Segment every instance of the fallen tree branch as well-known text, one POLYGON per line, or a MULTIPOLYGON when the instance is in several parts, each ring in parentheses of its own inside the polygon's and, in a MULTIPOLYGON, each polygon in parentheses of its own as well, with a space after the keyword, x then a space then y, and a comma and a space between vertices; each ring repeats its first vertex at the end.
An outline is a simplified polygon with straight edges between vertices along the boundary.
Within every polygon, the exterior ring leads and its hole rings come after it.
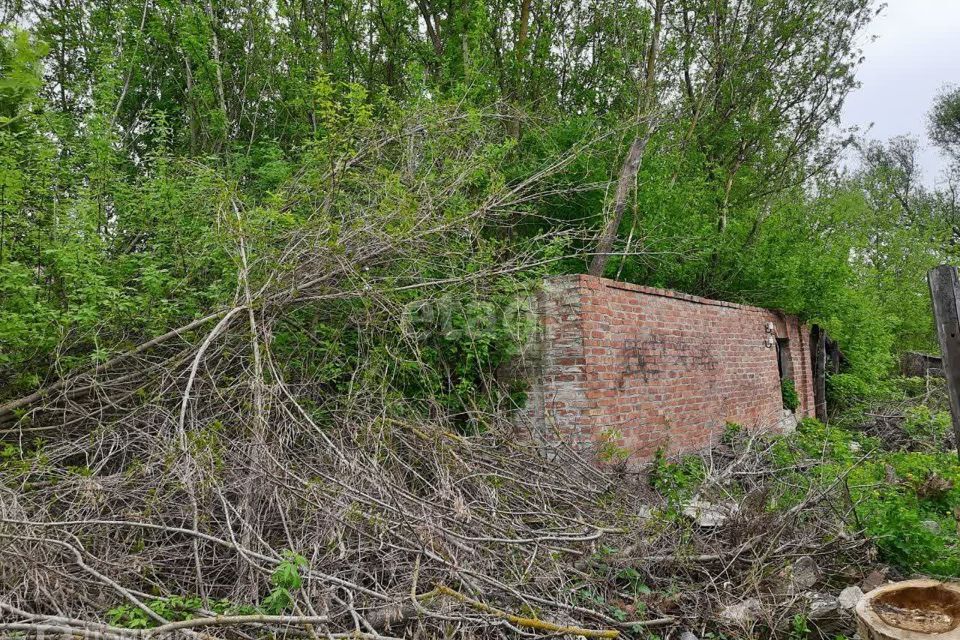
MULTIPOLYGON (((596 630, 560 625, 537 619, 515 615, 496 608, 469 597, 444 585, 437 585, 436 592, 453 598, 479 611, 505 620, 517 626, 555 634, 566 634, 577 635, 590 638, 617 638, 621 633, 617 630, 596 630)), ((424 596, 434 596, 432 592, 424 596)))

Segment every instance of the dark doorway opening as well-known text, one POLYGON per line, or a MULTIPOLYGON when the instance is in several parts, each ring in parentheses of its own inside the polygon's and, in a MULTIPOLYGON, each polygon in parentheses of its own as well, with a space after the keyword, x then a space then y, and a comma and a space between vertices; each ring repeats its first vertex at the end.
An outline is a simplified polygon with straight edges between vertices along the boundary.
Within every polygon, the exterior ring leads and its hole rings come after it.
POLYGON ((794 379, 794 374, 792 360, 790 354, 789 339, 785 338, 776 338, 778 368, 781 381, 794 379))

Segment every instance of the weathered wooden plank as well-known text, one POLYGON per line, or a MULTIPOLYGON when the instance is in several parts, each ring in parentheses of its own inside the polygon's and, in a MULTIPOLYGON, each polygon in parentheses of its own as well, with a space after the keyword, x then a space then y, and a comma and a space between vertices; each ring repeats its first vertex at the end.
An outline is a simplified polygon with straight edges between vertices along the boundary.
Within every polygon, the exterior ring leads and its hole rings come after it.
POLYGON ((829 373, 836 374, 841 372, 841 367, 845 360, 838 343, 829 336, 829 334, 825 334, 825 347, 827 355, 827 369, 829 373))
POLYGON ((960 308, 957 303, 960 298, 960 281, 956 267, 941 265, 929 271, 928 277, 938 338, 943 362, 944 375, 947 383, 955 440, 960 445, 960 308))
POLYGON ((900 371, 901 375, 909 377, 943 377, 943 368, 942 359, 940 356, 914 351, 908 351, 901 354, 900 361, 900 371))
POLYGON ((826 332, 818 325, 813 325, 811 329, 811 354, 815 412, 816 418, 825 423, 827 419, 826 388, 825 380, 827 355, 826 350, 826 332))

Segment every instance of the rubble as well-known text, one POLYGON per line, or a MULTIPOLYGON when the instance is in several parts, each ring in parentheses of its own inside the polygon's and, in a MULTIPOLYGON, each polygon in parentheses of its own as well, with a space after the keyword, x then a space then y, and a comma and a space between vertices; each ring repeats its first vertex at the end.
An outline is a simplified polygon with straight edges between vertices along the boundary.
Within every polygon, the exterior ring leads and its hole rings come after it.
POLYGON ((642 520, 648 520, 654 517, 655 513, 654 509, 648 505, 638 505, 636 512, 637 517, 642 520))
POLYGON ((922 527, 931 533, 938 535, 942 533, 942 529, 939 523, 933 520, 925 520, 920 523, 922 527))
POLYGON ((779 429, 781 433, 787 434, 791 434, 796 431, 798 424, 797 418, 794 412, 788 409, 784 409, 779 424, 779 429))
POLYGON ((863 598, 864 594, 860 587, 854 585, 847 587, 841 591, 837 599, 841 608, 845 611, 853 611, 858 603, 863 598))
POLYGON ((742 602, 725 607, 719 614, 719 618, 725 622, 741 626, 745 626, 755 621, 762 615, 763 611, 762 606, 759 600, 755 598, 751 598, 742 602))
POLYGON ((691 519, 699 526, 705 528, 713 528, 721 526, 727 521, 729 517, 736 514, 739 510, 738 506, 734 503, 724 504, 716 504, 699 498, 699 496, 696 496, 683 506, 682 514, 691 519))
POLYGON ((837 598, 831 595, 823 593, 812 593, 809 600, 807 618, 812 621, 819 621, 835 617, 840 612, 841 604, 837 598))
POLYGON ((789 567, 787 571, 788 577, 793 591, 800 591, 807 590, 816 585, 820 578, 820 572, 818 566, 811 556, 802 556, 789 567))

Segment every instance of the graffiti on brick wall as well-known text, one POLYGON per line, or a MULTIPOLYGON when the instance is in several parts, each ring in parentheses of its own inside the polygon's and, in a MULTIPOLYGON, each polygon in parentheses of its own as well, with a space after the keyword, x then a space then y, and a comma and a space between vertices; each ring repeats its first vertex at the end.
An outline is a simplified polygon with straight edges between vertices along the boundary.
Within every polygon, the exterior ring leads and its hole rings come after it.
POLYGON ((625 341, 623 349, 625 375, 641 375, 646 382, 652 376, 657 376, 670 371, 684 370, 711 371, 716 369, 719 363, 710 343, 700 340, 695 340, 682 336, 671 336, 653 335, 642 339, 630 339, 625 341))

